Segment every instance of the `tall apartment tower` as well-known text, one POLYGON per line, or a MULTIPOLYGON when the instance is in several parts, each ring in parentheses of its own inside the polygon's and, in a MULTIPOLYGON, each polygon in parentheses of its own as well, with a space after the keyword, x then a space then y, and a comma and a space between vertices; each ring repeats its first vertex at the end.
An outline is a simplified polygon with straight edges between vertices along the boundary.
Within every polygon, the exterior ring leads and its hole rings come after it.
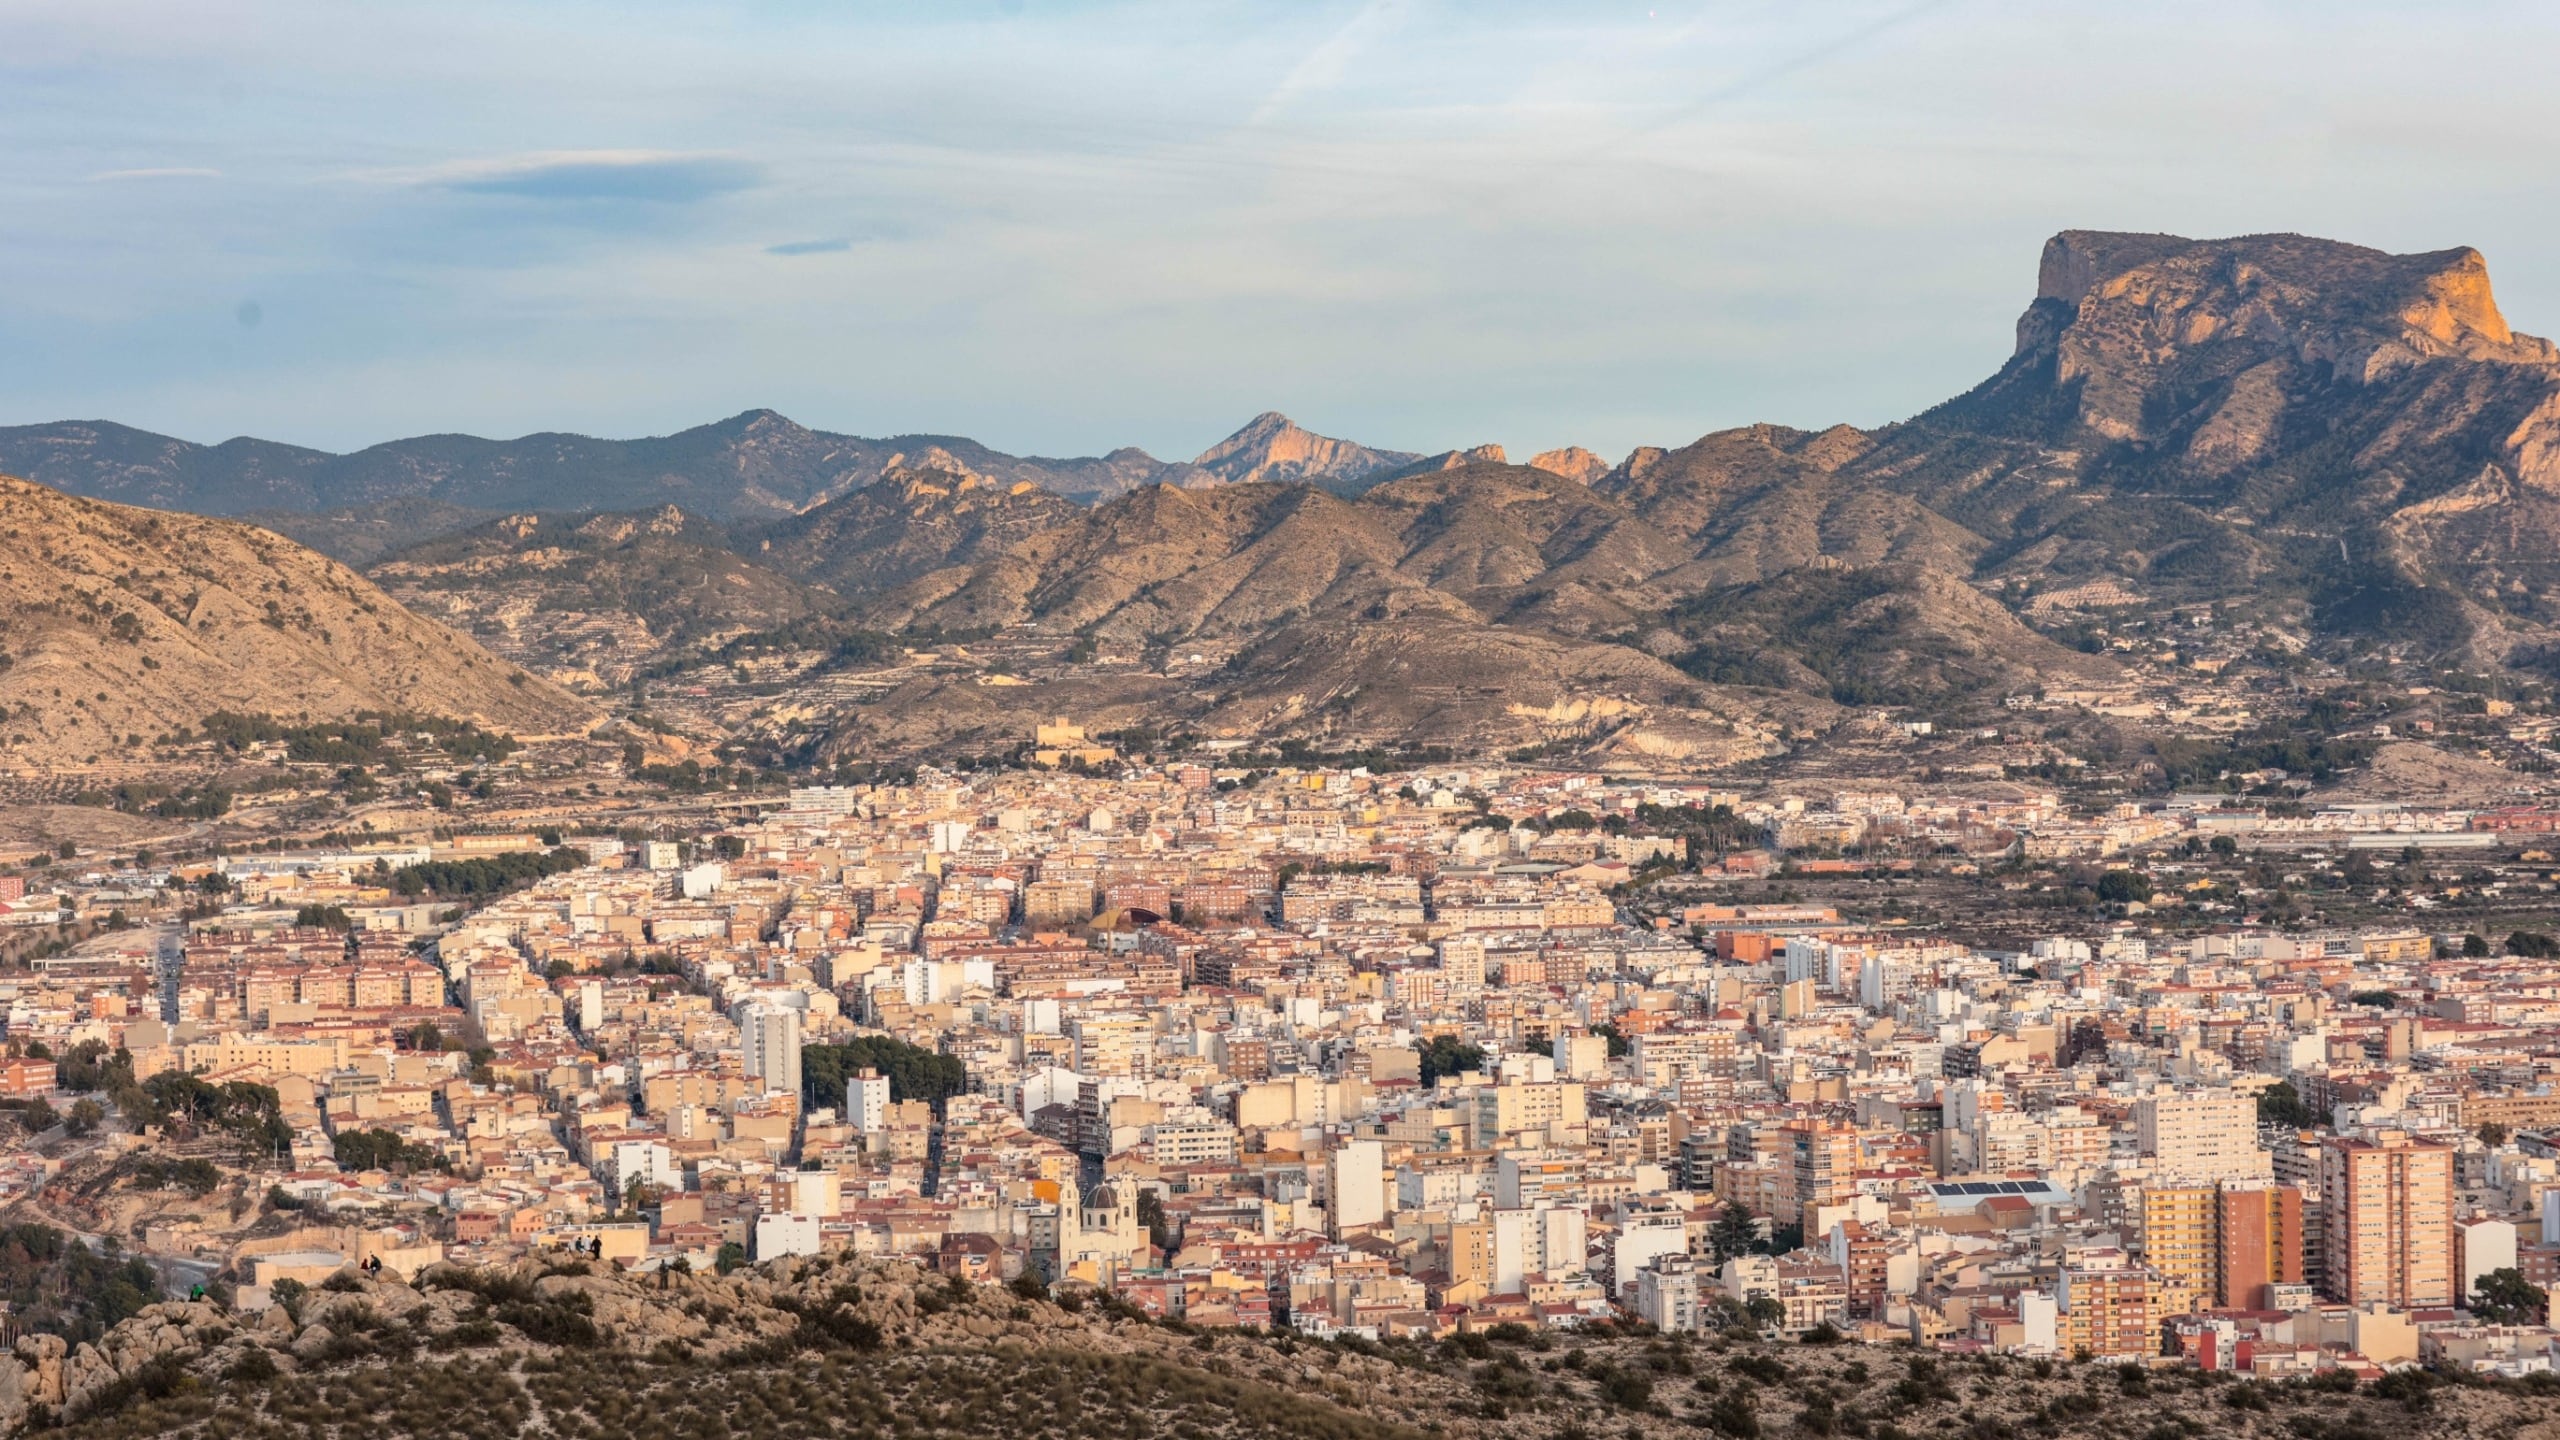
POLYGON ((2264 1308, 2268 1285, 2301 1283, 2304 1278, 2303 1198, 2298 1188, 2245 1179, 2222 1185, 2145 1186, 2126 1203, 2126 1220, 2138 1237, 2141 1259, 2159 1276, 2158 1295, 2162 1315, 2173 1315, 2204 1306, 2219 1308, 2264 1308))
POLYGON ((891 1100, 891 1082, 874 1069, 866 1067, 846 1082, 846 1118, 863 1134, 874 1134, 884 1130, 886 1112, 891 1100))
POLYGON ((1792 1122, 1786 1127, 1791 1144, 1797 1222, 1810 1228, 1819 1207, 1838 1203, 1855 1192, 1860 1160, 1857 1132, 1852 1128, 1819 1119, 1792 1122))
POLYGON ((744 1006, 738 1015, 744 1073, 749 1079, 759 1081, 767 1092, 780 1091, 796 1094, 801 1090, 800 1015, 797 1010, 784 1006, 755 1003, 744 1006))
POLYGON ((2272 1156, 2258 1144, 2255 1100, 2228 1090, 2157 1091, 2136 1101, 2135 1110, 2141 1153, 2152 1160, 2152 1171, 2162 1180, 2204 1184, 2273 1178, 2272 1156))
POLYGON ((2453 1241, 2453 1148, 2412 1139, 2402 1132, 2383 1131, 2370 1138, 2334 1137, 2323 1148, 2321 1194, 2325 1210, 2323 1288, 2328 1297, 2346 1303, 2383 1302, 2402 1309, 2454 1304, 2453 1241))
POLYGON ((2295 1186, 2249 1184, 2223 1186, 2219 1193, 2215 1304, 2223 1308, 2268 1308, 2267 1287, 2305 1281, 2304 1198, 2295 1186))
POLYGON ((2160 1313, 2170 1315, 2187 1313, 2215 1296, 2219 1225, 2219 1191, 2213 1186, 2145 1186, 2139 1192, 2138 1227, 2141 1260, 2160 1277, 2155 1292, 2160 1313))

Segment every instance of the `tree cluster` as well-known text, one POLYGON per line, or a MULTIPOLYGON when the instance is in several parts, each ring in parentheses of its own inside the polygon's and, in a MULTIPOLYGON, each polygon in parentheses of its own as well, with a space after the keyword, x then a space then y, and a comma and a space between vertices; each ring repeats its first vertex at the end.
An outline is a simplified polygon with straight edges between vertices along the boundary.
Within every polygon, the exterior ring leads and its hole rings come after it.
POLYGON ((862 1036, 836 1045, 820 1044, 804 1045, 801 1053, 804 1097, 812 1108, 841 1108, 845 1102, 847 1081, 867 1068, 889 1079, 892 1101, 923 1100, 939 1111, 949 1097, 967 1091, 967 1069, 961 1060, 884 1036, 862 1036))

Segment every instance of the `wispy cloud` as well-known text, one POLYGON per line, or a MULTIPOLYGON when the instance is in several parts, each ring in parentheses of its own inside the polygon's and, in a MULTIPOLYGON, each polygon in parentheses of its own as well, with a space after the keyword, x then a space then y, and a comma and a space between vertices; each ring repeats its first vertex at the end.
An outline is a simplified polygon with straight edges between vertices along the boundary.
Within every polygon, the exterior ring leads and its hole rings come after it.
POLYGON ((689 205, 755 186, 763 177, 762 167, 734 155, 640 150, 582 150, 537 152, 450 163, 390 177, 425 187, 464 193, 507 196, 544 201, 602 201, 689 205))
POLYGON ((141 181, 147 180, 219 178, 222 172, 218 169, 203 167, 146 167, 100 171, 85 177, 92 182, 141 181))
POLYGON ((849 238, 828 238, 775 244, 766 247, 765 254, 788 257, 843 252, 849 250, 854 242, 849 238))
POLYGON ((1917 0, 1906 6, 1853 27, 1778 60, 1740 75, 1675 109, 1648 128, 1658 130, 1754 92, 1779 81, 1846 56, 1906 24, 1951 5, 1954 0, 1917 0))
POLYGON ((1257 107, 1249 122, 1258 126, 1269 122, 1302 95, 1327 89, 1340 83, 1352 62, 1379 40, 1396 21, 1400 0, 1372 0, 1300 59, 1257 107))

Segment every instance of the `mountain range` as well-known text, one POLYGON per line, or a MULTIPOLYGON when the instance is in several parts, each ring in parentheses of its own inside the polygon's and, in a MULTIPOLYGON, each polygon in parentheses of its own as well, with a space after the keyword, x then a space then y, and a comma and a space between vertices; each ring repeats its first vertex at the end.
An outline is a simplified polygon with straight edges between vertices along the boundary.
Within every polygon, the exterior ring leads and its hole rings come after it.
POLYGON ((2560 351, 2507 326, 2476 251, 2399 255, 2288 234, 2212 240, 2071 230, 2048 241, 2011 357, 1984 383, 1909 420, 1872 429, 1749 426, 1609 461, 1576 448, 1513 465, 1496 445, 1420 455, 1313 434, 1269 412, 1188 463, 1130 450, 1076 461, 1011 457, 957 438, 829 436, 761 411, 657 440, 423 438, 336 457, 243 439, 205 448, 85 422, 0 431, 0 466, 65 488, 168 506, 239 511, 363 564, 403 598, 566 680, 605 683, 597 657, 660 663, 736 635, 811 621, 908 637, 981 636, 1078 655, 991 687, 955 663, 849 708, 793 704, 772 738, 800 754, 985 742, 1044 710, 1259 735, 1496 744, 1569 737, 1692 757, 1754 753, 1858 705, 1961 711, 2034 686, 2117 684, 2114 662, 2057 643, 2035 626, 2067 603, 2210 608, 2296 647, 2465 669, 2552 668, 2560 638, 2560 351))
MULTIPOLYGON (((501 441, 463 435, 414 436, 343 455, 243 436, 207 446, 97 420, 0 427, 0 471, 86 497, 215 515, 389 517, 416 528, 513 511, 579 512, 640 510, 671 504, 719 521, 795 516, 898 470, 934 470, 1009 486, 1026 484, 1088 504, 1144 486, 1284 478, 1344 486, 1423 458, 1312 435, 1277 414, 1264 414, 1190 463, 1161 461, 1133 447, 1079 458, 1018 457, 954 436, 906 435, 876 439, 811 430, 767 409, 659 437, 617 440, 550 432, 501 441)), ((407 539, 427 539, 436 529, 410 528, 407 539)))

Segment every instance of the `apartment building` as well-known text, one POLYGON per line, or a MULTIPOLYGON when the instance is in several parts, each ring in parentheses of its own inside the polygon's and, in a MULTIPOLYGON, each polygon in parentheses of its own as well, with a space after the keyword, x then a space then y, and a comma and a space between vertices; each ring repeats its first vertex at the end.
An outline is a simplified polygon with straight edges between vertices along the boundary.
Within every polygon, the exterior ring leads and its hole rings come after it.
POLYGON ((2452 1248, 2454 1150, 2448 1146, 2414 1140, 2401 1131, 2383 1131, 2369 1138, 2340 1135, 2323 1146, 2321 1194, 2326 1213, 2323 1291, 2332 1299, 2351 1304, 2379 1302, 2404 1309, 2448 1305, 2455 1301, 2452 1248))

